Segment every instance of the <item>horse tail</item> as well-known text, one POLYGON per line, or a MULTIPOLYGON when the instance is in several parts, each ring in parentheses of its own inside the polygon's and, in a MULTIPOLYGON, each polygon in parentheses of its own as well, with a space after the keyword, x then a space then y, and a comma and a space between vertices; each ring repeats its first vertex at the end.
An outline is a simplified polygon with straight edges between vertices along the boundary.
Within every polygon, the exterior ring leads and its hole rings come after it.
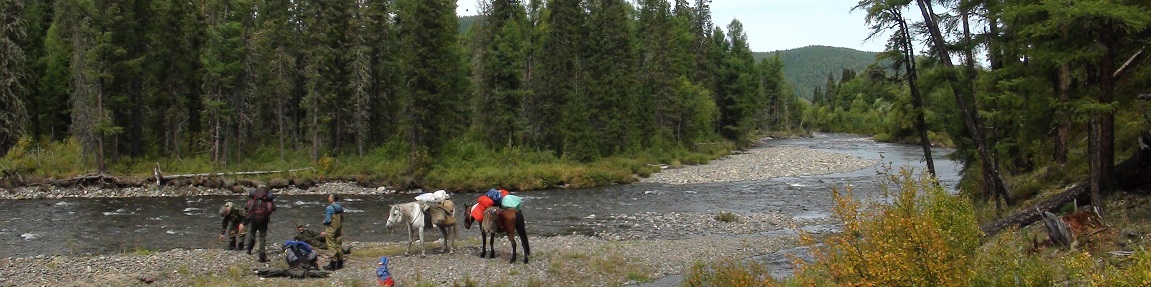
POLYGON ((516 224, 515 228, 521 240, 524 249, 525 259, 525 263, 527 257, 530 256, 530 249, 529 242, 526 230, 526 225, 524 217, 521 210, 516 210, 516 224))

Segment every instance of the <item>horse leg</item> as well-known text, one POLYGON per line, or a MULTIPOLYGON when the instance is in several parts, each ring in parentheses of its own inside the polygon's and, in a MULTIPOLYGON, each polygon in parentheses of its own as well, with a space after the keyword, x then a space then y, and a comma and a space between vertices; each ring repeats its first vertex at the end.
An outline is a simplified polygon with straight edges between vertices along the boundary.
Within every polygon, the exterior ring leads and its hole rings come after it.
POLYGON ((526 225, 525 221, 521 212, 517 211, 516 214, 516 221, 515 228, 519 236, 522 243, 525 255, 524 258, 524 263, 527 265, 530 254, 530 247, 526 231, 526 225))
POLYGON ((451 250, 449 246, 448 230, 446 226, 441 225, 438 229, 439 229, 442 235, 443 241, 443 246, 444 246, 441 252, 446 252, 450 254, 451 254, 451 250))
POLYGON ((418 228, 419 237, 421 244, 420 243, 421 251, 421 258, 427 257, 426 256, 426 249, 424 232, 424 228, 418 228))
POLYGON ((492 232, 487 234, 488 248, 490 257, 488 258, 496 258, 496 255, 494 251, 494 244, 495 234, 496 233, 492 232))
POLYGON ((411 254, 412 248, 413 242, 414 244, 413 237, 413 233, 412 229, 410 225, 408 225, 407 230, 408 235, 409 239, 409 243, 408 248, 405 254, 405 256, 410 256, 411 254))
POLYGON ((515 236, 513 230, 509 227, 505 227, 507 237, 511 245, 512 250, 511 257, 509 263, 513 265, 515 261, 517 256, 517 245, 515 240, 515 236))
POLYGON ((481 258, 485 258, 486 253, 487 249, 487 236, 486 232, 482 231, 482 226, 481 228, 481 247, 480 252, 479 254, 481 258))
POLYGON ((449 245, 448 240, 449 239, 445 238, 445 243, 448 247, 448 253, 450 254, 454 254, 455 239, 456 239, 457 234, 458 230, 456 227, 456 225, 452 225, 446 230, 448 235, 449 236, 451 241, 449 245))

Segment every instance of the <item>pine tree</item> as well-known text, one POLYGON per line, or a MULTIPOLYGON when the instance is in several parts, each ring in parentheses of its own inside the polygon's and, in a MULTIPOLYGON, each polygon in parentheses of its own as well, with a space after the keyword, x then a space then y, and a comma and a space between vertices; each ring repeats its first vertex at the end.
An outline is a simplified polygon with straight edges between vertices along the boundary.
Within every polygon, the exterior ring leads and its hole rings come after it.
MULTIPOLYGON (((861 2, 852 9, 857 10, 863 10, 868 13, 865 20, 872 30, 869 39, 887 30, 895 30, 887 44, 889 57, 893 62, 893 67, 902 70, 910 92, 915 116, 915 123, 919 138, 920 144, 923 150, 927 169, 930 174, 936 175, 924 113, 923 100, 918 87, 918 72, 916 68, 914 48, 911 27, 903 13, 908 7, 909 2, 897 1, 870 0, 861 2)), ((845 72, 841 79, 848 77, 845 72)))
POLYGON ((539 58, 537 73, 538 84, 534 85, 534 95, 530 122, 538 126, 541 138, 539 141, 548 149, 557 151, 565 157, 583 159, 594 158, 594 148, 586 144, 590 135, 583 132, 586 128, 588 108, 578 106, 588 104, 583 101, 585 72, 582 44, 586 44, 585 17, 579 0, 558 0, 547 2, 548 17, 544 20, 548 29, 541 45, 544 52, 539 58))
POLYGON ((23 0, 0 0, 0 152, 5 152, 16 143, 19 138, 24 135, 24 128, 27 124, 27 112, 24 106, 24 99, 28 89, 25 85, 28 77, 26 69, 27 65, 23 48, 19 45, 26 38, 23 0))
POLYGON ((457 38, 458 27, 454 1, 440 0, 397 0, 396 24, 401 54, 400 63, 403 76, 401 98, 404 132, 410 145, 414 164, 418 163, 420 155, 425 151, 433 152, 464 129, 467 118, 464 113, 466 86, 466 75, 457 38))
POLYGON ((635 59, 632 53, 634 49, 626 4, 620 0, 598 0, 593 2, 590 21, 597 24, 592 26, 588 40, 591 54, 588 60, 588 101, 592 104, 591 108, 596 112, 591 114, 589 123, 597 132, 594 136, 599 155, 612 155, 621 153, 626 149, 639 150, 643 134, 636 134, 642 128, 630 119, 639 115, 635 92, 632 88, 635 84, 635 59))
MULTIPOLYGON (((917 4, 924 19, 924 25, 927 29, 936 58, 942 63, 942 68, 947 70, 946 75, 967 129, 979 155, 985 185, 987 193, 1001 198, 1009 205, 1014 202, 1010 195, 1009 189, 1001 176, 996 159, 990 155, 990 147, 994 145, 988 142, 984 135, 981 118, 978 114, 978 110, 972 101, 974 94, 973 86, 969 84, 964 84, 954 72, 954 66, 947 48, 948 44, 944 38, 937 22, 938 17, 933 11, 932 5, 924 0, 917 0, 917 4)), ((974 73, 969 71, 967 82, 974 81, 974 73)))
POLYGON ((207 116, 206 121, 209 131, 211 158, 213 162, 222 165, 227 165, 228 141, 232 127, 236 124, 233 120, 238 108, 238 100, 243 87, 240 85, 244 67, 245 44, 244 39, 244 27, 240 19, 244 15, 238 12, 230 1, 222 0, 212 0, 207 3, 205 17, 207 42, 200 56, 200 61, 203 68, 204 105, 207 116))
POLYGON ((1094 91, 1093 97, 1072 106, 1077 118, 1086 118, 1088 123, 1088 159, 1090 167, 1089 183, 1094 204, 1102 204, 1102 197, 1115 190, 1114 165, 1114 117, 1116 109, 1115 87, 1122 74, 1120 52, 1132 44, 1139 45, 1136 38, 1151 26, 1151 16, 1144 12, 1150 7, 1142 3, 1129 3, 1122 1, 1097 0, 1066 3, 1022 3, 1010 2, 1005 7, 1006 18, 1012 21, 1024 42, 1032 48, 1034 56, 1040 61, 1061 63, 1059 77, 1081 80, 1094 91))
POLYGON ((525 73, 527 66, 527 52, 528 46, 525 37, 531 32, 527 27, 526 12, 522 2, 513 0, 492 0, 485 14, 483 24, 478 35, 476 54, 478 61, 473 73, 477 83, 474 104, 474 125, 477 131, 485 136, 487 142, 495 147, 514 145, 513 141, 526 133, 523 127, 527 124, 520 121, 522 103, 527 95, 525 73))
POLYGON ((730 140, 743 141, 756 129, 755 117, 760 108, 766 106, 762 100, 755 93, 758 89, 754 61, 741 23, 737 20, 733 20, 728 27, 728 37, 730 41, 724 46, 728 47, 717 91, 718 103, 721 112, 720 123, 724 136, 730 140))

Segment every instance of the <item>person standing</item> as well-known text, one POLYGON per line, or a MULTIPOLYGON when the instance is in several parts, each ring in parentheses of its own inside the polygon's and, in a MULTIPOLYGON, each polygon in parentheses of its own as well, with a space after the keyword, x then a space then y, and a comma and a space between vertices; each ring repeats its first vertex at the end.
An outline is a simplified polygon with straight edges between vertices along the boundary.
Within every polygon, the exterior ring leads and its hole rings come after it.
POLYGON ((329 204, 325 210, 323 224, 326 228, 320 235, 325 237, 328 249, 333 255, 332 259, 329 264, 325 269, 334 271, 343 268, 343 251, 341 247, 342 241, 342 228, 343 214, 344 210, 338 202, 340 198, 335 194, 330 194, 328 198, 329 204))
POLYGON ((259 258, 259 262, 267 262, 265 249, 266 245, 266 237, 271 214, 276 208, 269 190, 266 186, 259 186, 251 196, 246 205, 245 209, 248 214, 247 254, 251 255, 253 247, 256 247, 259 258))
POLYGON ((243 247, 245 235, 243 228, 246 215, 244 210, 234 206, 233 202, 226 202, 224 206, 219 210, 222 217, 221 229, 218 240, 223 241, 226 234, 229 241, 226 250, 241 250, 243 247))

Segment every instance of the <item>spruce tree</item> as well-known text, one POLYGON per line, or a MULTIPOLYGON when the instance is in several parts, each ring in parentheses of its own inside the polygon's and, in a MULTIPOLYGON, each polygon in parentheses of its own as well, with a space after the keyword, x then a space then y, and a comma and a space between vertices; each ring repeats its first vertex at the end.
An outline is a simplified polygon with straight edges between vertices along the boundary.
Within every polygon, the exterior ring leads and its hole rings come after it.
POLYGON ((24 99, 28 90, 25 84, 28 77, 26 70, 27 65, 23 47, 19 45, 26 38, 23 0, 0 0, 0 60, 0 103, 0 152, 5 152, 16 143, 19 138, 24 135, 24 128, 27 123, 27 112, 24 106, 24 99))

